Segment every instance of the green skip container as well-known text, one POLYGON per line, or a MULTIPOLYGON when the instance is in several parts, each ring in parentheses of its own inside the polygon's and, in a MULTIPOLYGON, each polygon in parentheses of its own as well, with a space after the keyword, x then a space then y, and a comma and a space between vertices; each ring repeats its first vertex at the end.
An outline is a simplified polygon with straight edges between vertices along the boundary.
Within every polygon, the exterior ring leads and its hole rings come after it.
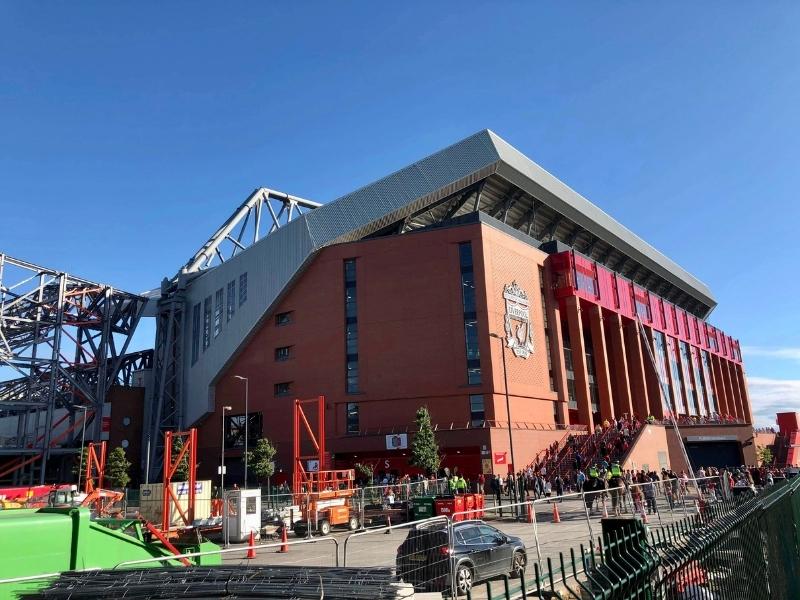
POLYGON ((435 501, 435 497, 425 496, 411 498, 411 509, 412 521, 420 520, 429 518, 435 515, 434 509, 435 501))
MULTIPOLYGON (((83 508, 0 509, 0 546, 3 550, 0 562, 0 598, 16 598, 18 594, 39 589, 49 583, 49 578, 25 579, 48 574, 56 574, 66 571, 99 568, 113 568, 124 562, 168 556, 172 553, 160 544, 145 542, 140 522, 132 520, 90 520, 90 510, 83 508), (13 582, 2 582, 9 579, 18 579, 13 582)), ((153 561, 121 568, 149 568, 163 566, 180 566, 179 560, 166 561, 153 561)), ((204 542, 199 545, 180 547, 181 552, 213 551, 220 548, 215 544, 204 542)), ((202 564, 221 564, 221 557, 219 554, 202 557, 202 564)), ((189 559, 195 564, 200 564, 200 559, 189 559)))

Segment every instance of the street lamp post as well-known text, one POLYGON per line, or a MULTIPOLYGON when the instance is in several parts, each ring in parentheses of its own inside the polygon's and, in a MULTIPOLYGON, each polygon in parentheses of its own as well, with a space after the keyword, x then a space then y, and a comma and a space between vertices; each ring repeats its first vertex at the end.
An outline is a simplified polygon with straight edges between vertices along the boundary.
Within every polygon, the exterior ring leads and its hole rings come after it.
POLYGON ((232 406, 222 406, 222 428, 221 439, 222 443, 221 448, 221 465, 220 472, 221 476, 220 485, 220 496, 224 503, 224 487, 225 465, 225 413, 232 410, 232 406))
POLYGON ((82 432, 81 440, 80 461, 80 465, 78 475, 77 490, 79 494, 80 492, 81 479, 83 468, 83 464, 85 441, 86 422, 87 416, 87 411, 89 407, 83 406, 79 406, 78 408, 83 411, 82 432))
POLYGON ((235 375, 234 378, 245 381, 245 416, 244 449, 244 477, 243 488, 247 488, 248 482, 248 448, 249 434, 248 430, 249 422, 248 399, 249 385, 249 381, 247 377, 235 375))
POLYGON ((511 474, 513 478, 514 484, 512 488, 514 497, 515 504, 517 500, 517 492, 516 488, 517 484, 516 476, 514 472, 516 465, 514 453, 511 419, 510 402, 507 375, 504 338, 495 333, 489 333, 490 337, 500 340, 503 371, 504 385, 506 404, 508 423, 508 431, 510 454, 512 469, 511 474))

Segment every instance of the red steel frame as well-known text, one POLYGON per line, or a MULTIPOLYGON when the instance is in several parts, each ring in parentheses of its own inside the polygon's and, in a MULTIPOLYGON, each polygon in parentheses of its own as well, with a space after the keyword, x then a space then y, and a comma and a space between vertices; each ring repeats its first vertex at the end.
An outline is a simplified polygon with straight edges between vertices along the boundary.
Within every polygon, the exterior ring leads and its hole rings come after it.
POLYGON ((104 486, 104 480, 106 460, 106 451, 107 449, 105 440, 98 443, 89 443, 87 447, 88 450, 84 476, 85 476, 84 491, 86 494, 90 494, 96 489, 102 489, 104 486), (99 456, 96 449, 99 447, 99 456), (97 483, 95 485, 95 479, 97 479, 97 483))
POLYGON ((303 400, 295 399, 294 404, 294 428, 293 469, 293 493, 302 494, 302 486, 309 483, 309 476, 303 465, 303 460, 319 460, 319 471, 326 469, 325 458, 325 399, 323 395, 316 398, 303 400), (317 403, 317 431, 316 435, 309 422, 303 407, 305 405, 312 405, 317 403), (316 454, 301 455, 301 433, 303 428, 306 432, 316 454))
POLYGON ((196 462, 197 430, 193 428, 186 432, 179 432, 165 431, 164 453, 162 523, 161 531, 168 534, 171 526, 170 520, 171 510, 173 504, 185 525, 190 527, 194 521, 195 503, 195 484, 196 462), (189 463, 188 500, 186 512, 182 509, 177 496, 171 487, 172 479, 180 464, 188 454, 189 463), (173 461, 172 456, 172 446, 175 438, 181 438, 183 442, 183 447, 173 461))

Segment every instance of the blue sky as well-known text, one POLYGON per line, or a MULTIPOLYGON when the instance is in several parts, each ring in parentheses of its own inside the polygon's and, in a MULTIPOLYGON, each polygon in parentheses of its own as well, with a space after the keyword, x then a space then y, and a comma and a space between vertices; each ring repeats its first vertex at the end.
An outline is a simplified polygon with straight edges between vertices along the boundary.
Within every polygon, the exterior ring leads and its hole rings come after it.
MULTIPOLYGON (((226 6, 207 3, 0 3, 0 251, 133 291, 149 290, 178 269, 254 187, 266 186, 326 202, 483 128, 490 128, 708 284, 720 303, 710 320, 743 341, 755 408, 763 424, 781 407, 800 410, 800 340, 798 255, 800 123, 800 3, 666 3, 592 2, 421 3, 240 3, 226 6)), ((137 345, 151 344, 152 328, 142 327, 137 345)))

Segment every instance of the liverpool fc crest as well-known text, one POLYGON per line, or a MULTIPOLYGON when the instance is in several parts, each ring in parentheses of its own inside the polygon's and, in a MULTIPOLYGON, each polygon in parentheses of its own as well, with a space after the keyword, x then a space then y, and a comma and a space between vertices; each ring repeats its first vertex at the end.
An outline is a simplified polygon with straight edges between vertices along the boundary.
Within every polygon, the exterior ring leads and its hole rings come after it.
POLYGON ((506 308, 505 321, 506 344, 513 352, 515 356, 527 359, 534 350, 530 326, 529 305, 528 297, 524 290, 514 281, 505 286, 503 294, 506 308))

